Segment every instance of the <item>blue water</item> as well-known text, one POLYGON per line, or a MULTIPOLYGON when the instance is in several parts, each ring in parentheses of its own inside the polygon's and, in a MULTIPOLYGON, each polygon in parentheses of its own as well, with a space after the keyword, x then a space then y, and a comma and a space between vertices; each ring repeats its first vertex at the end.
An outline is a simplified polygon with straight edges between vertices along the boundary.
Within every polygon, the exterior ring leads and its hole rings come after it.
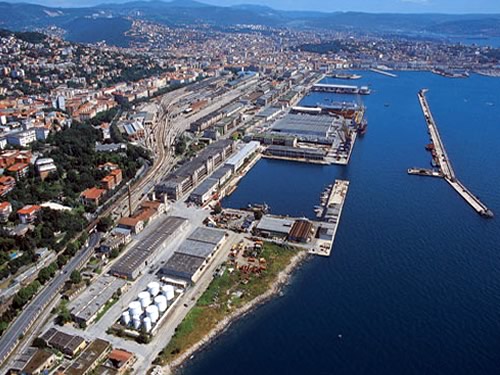
MULTIPOLYGON (((313 258, 297 271, 285 293, 236 323, 212 345, 189 362, 184 372, 189 375, 208 374, 416 374, 499 374, 500 367, 500 80, 477 76, 466 79, 448 79, 429 73, 402 73, 395 79, 363 71, 364 79, 357 84, 371 84, 373 95, 363 98, 368 108, 369 130, 363 139, 358 139, 349 167, 307 165, 298 163, 263 160, 245 177, 237 191, 222 203, 226 206, 241 207, 250 202, 267 202, 274 213, 311 216, 322 189, 336 178, 349 179, 351 184, 331 258, 313 258), (423 87, 431 88, 428 97, 457 174, 498 216, 491 221, 478 216, 443 180, 406 175, 407 167, 429 166, 429 156, 424 149, 428 136, 416 93, 423 87)), ((307 99, 313 103, 325 96, 307 99)))

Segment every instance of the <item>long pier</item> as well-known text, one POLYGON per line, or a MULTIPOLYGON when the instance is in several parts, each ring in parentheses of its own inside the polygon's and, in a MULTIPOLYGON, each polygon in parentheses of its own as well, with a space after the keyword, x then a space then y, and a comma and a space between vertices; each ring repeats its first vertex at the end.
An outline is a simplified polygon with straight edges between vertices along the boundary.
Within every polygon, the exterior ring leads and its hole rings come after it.
POLYGON ((440 177, 444 178, 463 199, 479 214, 486 217, 494 217, 493 212, 464 186, 457 178, 443 143, 425 95, 428 90, 424 89, 417 93, 427 125, 429 134, 433 145, 433 154, 434 162, 439 169, 438 172, 420 169, 412 169, 408 170, 408 174, 415 174, 427 176, 440 177))
POLYGON ((393 78, 397 78, 397 75, 384 70, 373 68, 371 68, 370 71, 383 75, 393 78))

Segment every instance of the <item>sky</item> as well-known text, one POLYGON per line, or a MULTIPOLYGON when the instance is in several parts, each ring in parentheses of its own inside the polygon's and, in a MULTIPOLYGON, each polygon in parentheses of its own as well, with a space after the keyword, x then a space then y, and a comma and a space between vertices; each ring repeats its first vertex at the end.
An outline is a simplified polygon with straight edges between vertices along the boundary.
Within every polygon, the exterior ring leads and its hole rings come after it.
MULTIPOLYGON (((242 3, 264 5, 278 9, 291 10, 342 11, 348 11, 410 13, 496 13, 500 14, 500 0, 200 0, 203 2, 215 5, 229 6, 242 3)), ((9 0, 12 2, 28 2, 51 6, 89 6, 107 2, 122 3, 131 0, 9 0)))

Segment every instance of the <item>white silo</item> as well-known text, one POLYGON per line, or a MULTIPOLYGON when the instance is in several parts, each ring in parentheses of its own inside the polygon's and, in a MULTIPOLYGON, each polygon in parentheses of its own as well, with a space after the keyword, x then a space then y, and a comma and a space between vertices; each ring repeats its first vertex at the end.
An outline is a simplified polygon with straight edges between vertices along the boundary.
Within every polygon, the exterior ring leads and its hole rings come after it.
POLYGON ((140 293, 139 293, 138 297, 142 308, 145 308, 151 304, 151 298, 149 292, 145 291, 144 291, 140 293))
POLYGON ((133 316, 132 320, 132 324, 135 330, 139 329, 141 326, 141 320, 140 316, 133 316))
POLYGON ((123 312, 121 317, 121 321, 123 325, 127 326, 129 325, 131 320, 130 313, 128 311, 124 311, 126 312, 123 312))
POLYGON ((162 292, 166 297, 168 301, 170 301, 174 299, 175 297, 174 287, 171 285, 167 285, 162 288, 162 292))
POLYGON ((131 317, 136 316, 140 316, 142 313, 143 312, 141 304, 139 301, 134 301, 129 304, 129 313, 131 317))
POLYGON ((160 313, 163 313, 167 308, 167 300, 165 296, 161 295, 158 296, 153 299, 156 306, 157 306, 160 313))
POLYGON ((152 323, 156 323, 158 321, 159 315, 159 311, 158 307, 154 305, 151 305, 146 308, 146 313, 147 317, 149 317, 152 323))
POLYGON ((149 293, 153 297, 157 296, 160 292, 160 285, 158 282, 154 282, 154 281, 149 283, 147 288, 149 293))
POLYGON ((150 332, 152 328, 152 323, 150 318, 149 317, 145 317, 143 320, 143 324, 142 327, 146 333, 150 332))

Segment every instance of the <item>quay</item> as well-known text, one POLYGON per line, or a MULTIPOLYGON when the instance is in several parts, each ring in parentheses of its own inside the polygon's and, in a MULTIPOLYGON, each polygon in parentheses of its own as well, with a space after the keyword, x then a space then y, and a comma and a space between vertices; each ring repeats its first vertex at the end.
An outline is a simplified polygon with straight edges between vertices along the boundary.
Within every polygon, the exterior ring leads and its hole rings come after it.
MULTIPOLYGON (((439 170, 440 176, 445 179, 470 206, 478 213, 482 216, 490 218, 494 216, 492 211, 474 195, 457 179, 438 130, 437 125, 434 119, 425 95, 428 90, 423 88, 418 94, 418 96, 427 125, 429 134, 432 142, 431 146, 434 163, 439 170)), ((435 176, 434 172, 427 174, 427 172, 419 173, 411 173, 409 169, 407 173, 423 175, 435 176)))
POLYGON ((373 68, 371 68, 370 71, 383 75, 394 78, 397 78, 397 75, 384 70, 373 68))
POLYGON ((343 180, 336 180, 330 191, 325 201, 322 201, 322 212, 320 212, 318 216, 322 217, 323 221, 318 234, 317 246, 311 249, 308 253, 321 256, 330 256, 342 213, 349 186, 349 181, 343 180))

